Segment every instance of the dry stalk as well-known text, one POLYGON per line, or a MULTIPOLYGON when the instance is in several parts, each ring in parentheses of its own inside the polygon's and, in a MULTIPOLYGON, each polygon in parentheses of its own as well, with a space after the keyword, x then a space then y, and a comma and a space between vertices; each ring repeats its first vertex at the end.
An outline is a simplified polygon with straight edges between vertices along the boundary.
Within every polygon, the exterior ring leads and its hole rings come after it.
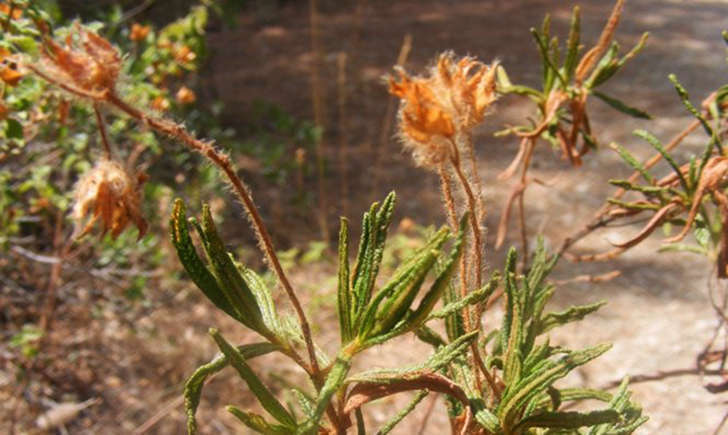
MULTIPOLYGON (((380 151, 375 153, 371 148, 371 141, 368 154, 374 159, 374 177, 372 189, 372 199, 378 194, 379 181, 381 170, 382 158, 386 153, 383 152, 392 133, 392 120, 394 117, 395 105, 399 99, 391 95, 388 100, 381 126, 377 149, 380 151)), ((401 67, 405 64, 412 47, 412 36, 408 32, 404 37, 397 59, 396 66, 401 67)))
POLYGON ((321 75, 320 70, 323 59, 320 38, 320 24, 318 12, 317 0, 309 0, 311 50, 313 54, 313 59, 311 67, 311 89, 314 117, 314 121, 316 125, 321 131, 317 137, 316 144, 317 182, 318 192, 319 222, 322 240, 327 243, 330 239, 327 221, 327 207, 325 183, 324 150, 324 137, 325 128, 324 101, 323 88, 321 82, 321 75))
POLYGON ((347 103, 347 88, 346 90, 347 80, 346 72, 347 64, 347 52, 340 52, 337 57, 337 93, 339 133, 339 155, 341 178, 341 186, 340 195, 342 203, 342 215, 348 216, 349 177, 348 170, 348 132, 347 103))

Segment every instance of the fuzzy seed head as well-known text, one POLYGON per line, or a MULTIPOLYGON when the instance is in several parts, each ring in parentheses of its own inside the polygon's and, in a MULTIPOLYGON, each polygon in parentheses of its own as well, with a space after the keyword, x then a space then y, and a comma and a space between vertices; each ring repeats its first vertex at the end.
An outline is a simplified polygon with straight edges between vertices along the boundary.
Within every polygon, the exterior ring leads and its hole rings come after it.
POLYGON ((102 159, 89 171, 81 178, 76 187, 72 217, 76 223, 75 237, 82 237, 90 232, 97 221, 101 221, 102 235, 110 231, 114 239, 122 232, 129 223, 133 223, 139 230, 139 239, 145 234, 148 225, 141 214, 141 186, 147 176, 142 173, 131 174, 119 163, 106 159, 102 159))
POLYGON ((465 57, 457 60, 451 51, 441 54, 436 65, 430 69, 427 76, 410 76, 402 69, 398 67, 399 80, 389 77, 389 92, 400 98, 399 122, 398 129, 399 135, 406 148, 412 151, 416 162, 421 166, 433 168, 448 158, 452 144, 460 134, 466 133, 483 120, 489 108, 496 99, 496 62, 488 66, 470 57, 465 57))
POLYGON ((113 91, 118 78, 121 67, 121 58, 117 50, 105 39, 94 33, 76 25, 73 33, 68 35, 63 46, 52 40, 47 40, 45 53, 46 67, 50 73, 63 77, 82 90, 89 92, 96 92, 113 91))

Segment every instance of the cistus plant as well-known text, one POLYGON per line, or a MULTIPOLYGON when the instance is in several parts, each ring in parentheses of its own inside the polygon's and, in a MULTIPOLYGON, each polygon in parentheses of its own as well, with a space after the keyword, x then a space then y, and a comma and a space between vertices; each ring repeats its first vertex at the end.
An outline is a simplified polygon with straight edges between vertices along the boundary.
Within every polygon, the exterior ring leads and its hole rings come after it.
MULTIPOLYGON (((632 116, 645 117, 644 113, 595 90, 642 48, 645 38, 624 57, 618 58, 618 46, 612 42, 624 2, 618 0, 595 47, 582 53, 578 9, 574 11, 565 53, 550 35, 548 19, 541 30, 532 32, 538 44, 544 73, 542 90, 511 83, 503 66, 445 52, 421 75, 412 75, 399 67, 387 80, 389 91, 400 100, 397 133, 416 164, 439 175, 447 223, 385 275, 382 263, 396 200, 394 192, 364 213, 357 247, 350 246, 348 219, 340 219, 336 304, 340 342, 335 354, 327 355, 317 344, 299 294, 284 270, 266 225, 247 187, 227 154, 210 141, 200 139, 186 127, 167 118, 153 100, 138 101, 126 95, 120 83, 125 62, 120 50, 92 29, 76 23, 56 38, 47 19, 24 6, 35 27, 18 32, 38 45, 36 50, 21 51, 14 41, 14 70, 44 81, 91 108, 100 134, 99 157, 78 184, 73 215, 79 236, 92 231, 96 223, 116 236, 133 223, 142 234, 147 224, 139 211, 141 174, 113 154, 100 113, 108 109, 131 126, 139 125, 204 157, 221 173, 242 205, 266 263, 293 308, 293 316, 282 310, 274 287, 230 252, 214 221, 210 206, 203 206, 200 218, 188 217, 183 200, 175 201, 170 222, 171 238, 178 257, 189 278, 215 306, 261 339, 241 345, 231 343, 214 327, 209 334, 221 352, 191 375, 183 389, 188 432, 198 433, 196 414, 206 380, 226 368, 236 371, 267 415, 229 405, 226 409, 250 429, 263 434, 345 433, 352 429, 366 434, 365 406, 372 401, 403 392, 415 394, 412 401, 376 432, 388 433, 430 393, 445 395, 453 434, 619 434, 632 432, 648 419, 631 397, 626 378, 615 393, 584 387, 564 387, 559 380, 608 351, 609 343, 576 350, 552 344, 548 334, 554 329, 583 319, 603 306, 603 301, 553 312, 546 307, 557 289, 548 276, 561 258, 578 259, 568 250, 584 236, 617 219, 650 214, 649 222, 639 234, 602 258, 610 258, 640 243, 659 226, 679 225, 680 231, 667 240, 666 250, 687 250, 704 254, 716 264, 719 279, 727 276, 728 161, 724 151, 727 88, 722 87, 698 109, 673 77, 680 98, 697 120, 667 146, 646 131, 636 133, 657 150, 657 156, 643 164, 621 146, 613 146, 637 172, 627 180, 611 180, 619 189, 593 221, 563 241, 552 254, 540 243, 531 255, 510 249, 500 272, 486 266, 485 207, 473 133, 504 94, 514 93, 532 98, 537 107, 536 123, 507 129, 521 139, 519 152, 504 177, 521 167, 521 181, 510 198, 501 222, 507 222, 511 202, 520 197, 521 221, 525 222, 523 196, 534 146, 542 139, 553 144, 574 166, 597 143, 584 106, 589 94, 632 116), (363 352, 409 333, 433 348, 420 364, 384 370, 354 371, 354 362, 363 352), (297 404, 284 404, 248 361, 275 352, 297 364, 309 381, 290 390, 297 404), (710 138, 701 156, 681 165, 670 152, 689 132, 702 126, 710 138), (500 326, 485 330, 483 320, 499 304, 504 312, 500 326), (649 170, 663 158, 675 173, 660 178, 649 170), (692 230, 699 246, 676 244, 692 230)), ((140 25, 130 32, 132 41, 148 40, 150 34, 140 25)), ((722 356, 706 348, 705 361, 718 362, 722 356)), ((3 79, 9 86, 17 86, 17 76, 6 72, 3 79)), ((11 6, 4 16, 6 24, 18 20, 11 6)), ((177 92, 179 101, 192 101, 189 92, 177 92)), ((521 230, 524 252, 528 235, 522 223, 521 230)))

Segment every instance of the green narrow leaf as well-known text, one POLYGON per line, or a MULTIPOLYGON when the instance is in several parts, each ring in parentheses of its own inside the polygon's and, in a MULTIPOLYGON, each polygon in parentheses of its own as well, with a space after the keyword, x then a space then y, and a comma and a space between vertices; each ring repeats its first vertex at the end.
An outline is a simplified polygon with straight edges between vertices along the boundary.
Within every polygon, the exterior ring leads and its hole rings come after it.
POLYGON ((221 289, 232 306, 244 316, 240 320, 248 327, 266 336, 269 332, 263 321, 261 312, 256 299, 236 266, 231 259, 222 241, 219 236, 208 205, 204 205, 203 210, 201 231, 203 235, 203 244, 205 251, 212 266, 212 271, 221 289))
POLYGON ((463 298, 447 304, 439 310, 433 312, 429 315, 428 320, 439 318, 445 318, 449 316, 453 313, 461 311, 464 307, 477 304, 486 301, 493 293, 497 288, 500 281, 500 276, 498 273, 494 273, 487 285, 481 289, 470 293, 463 298))
POLYGON ((320 421, 333 396, 339 389, 344 382, 351 367, 351 362, 349 357, 340 354, 335 360, 318 395, 313 416, 306 423, 303 429, 302 433, 308 433, 313 431, 317 428, 320 421))
POLYGON ((391 192, 385 199, 380 207, 377 210, 377 203, 373 204, 368 214, 365 214, 365 220, 368 220, 369 233, 367 246, 363 253, 362 267, 358 263, 352 286, 357 302, 357 313, 361 312, 371 299, 372 295, 372 290, 377 277, 382 259, 387 232, 391 219, 396 199, 394 192, 391 192))
MULTIPOLYGON (((707 120, 702 114, 691 102, 688 94, 684 87, 679 82, 675 74, 670 74, 668 77, 673 84, 675 89, 682 101, 684 105, 693 116, 700 121, 703 128, 711 139, 707 150, 712 150, 712 146, 717 146, 722 155, 723 153, 722 146, 715 132, 707 120)), ((709 155, 709 152, 705 153, 709 155)), ((701 169, 702 171, 702 164, 701 169)))
POLYGON ((547 428, 576 429, 580 427, 591 426, 607 423, 613 423, 619 421, 619 413, 611 409, 606 409, 583 413, 579 412, 547 412, 533 416, 528 417, 523 420, 516 426, 516 430, 521 430, 533 427, 547 428))
POLYGON ((553 87, 555 79, 558 79, 562 86, 567 86, 565 80, 561 75, 551 58, 548 41, 548 35, 544 34, 543 37, 539 32, 532 28, 531 33, 535 40, 539 49, 542 58, 543 66, 543 93, 548 94, 553 87))
POLYGON ((245 360, 244 356, 224 339, 217 329, 211 328, 209 333, 215 341, 221 351, 228 359, 230 363, 236 370, 262 405, 264 409, 286 427, 292 429, 296 427, 296 422, 290 414, 261 381, 248 365, 245 360))
POLYGON ((425 325, 422 325, 414 331, 417 337, 422 341, 433 346, 436 349, 441 346, 445 346, 447 344, 445 340, 440 336, 440 334, 425 325))
POLYGON ((567 52, 564 64, 564 75, 567 82, 571 80, 574 74, 577 65, 580 37, 580 8, 578 5, 573 8, 567 45, 567 52))
POLYGON ((172 242, 177 252, 178 257, 183 266, 192 280, 197 286, 213 304, 232 317, 239 321, 242 321, 242 314, 233 307, 228 300, 219 286, 215 278, 210 272, 199 257, 190 237, 187 225, 184 204, 181 199, 176 199, 170 221, 170 227, 172 242))
MULTIPOLYGON (((611 146, 625 162, 635 170, 640 173, 645 180, 651 185, 655 184, 655 179, 638 159, 627 150, 623 147, 618 144, 614 143, 611 146)), ((611 184, 612 180, 609 181, 611 184)))
POLYGON ((295 387, 291 390, 294 395, 299 405, 302 409, 307 419, 312 418, 315 412, 315 403, 313 399, 306 394, 301 390, 295 387))
POLYGON ((386 299, 383 305, 377 312, 375 316, 375 326, 371 334, 378 335, 391 329, 399 322, 408 311, 419 291, 428 273, 434 266, 439 253, 438 251, 433 251, 426 256, 413 269, 407 280, 401 285, 396 287, 386 299))
POLYGON ((415 311, 409 323, 415 327, 423 323, 427 318, 451 281, 457 264, 461 256, 466 232, 467 221, 469 214, 465 212, 460 223, 460 228, 453 247, 448 257, 442 270, 424 297, 415 311))
POLYGON ((263 417, 255 413, 243 411, 233 406, 230 405, 225 408, 229 412, 249 428, 259 433, 266 435, 278 435, 289 434, 291 433, 291 429, 287 427, 278 425, 272 425, 266 421, 263 417))
POLYGON ((517 255, 515 248, 511 248, 508 252, 504 269, 504 279, 506 299, 506 307, 502 323, 501 344, 502 349, 506 349, 508 343, 514 308, 513 307, 516 290, 515 276, 517 255))
POLYGON ((351 293, 349 277, 348 238, 348 219, 341 217, 341 226, 339 235, 338 252, 338 258, 339 262, 338 273, 337 301, 340 327, 341 343, 346 344, 353 338, 352 321, 351 316, 352 312, 351 305, 351 293))
POLYGON ((651 115, 644 111, 630 106, 620 100, 607 95, 595 90, 592 90, 591 93, 600 99, 613 108, 621 112, 633 117, 643 119, 652 119, 651 115))
POLYGON ((409 414, 413 411, 416 407, 428 394, 428 390, 420 390, 404 409, 399 412, 393 417, 383 426, 378 430, 377 435, 386 435, 409 414))
POLYGON ((558 326, 560 326, 570 322, 581 320, 586 316, 596 311, 607 303, 605 301, 601 301, 596 303, 580 306, 574 306, 564 311, 549 313, 537 322, 536 330, 538 335, 545 333, 558 326))
MULTIPOLYGON (((508 339, 504 354, 504 382, 508 385, 515 384, 520 379, 521 375, 522 362, 521 355, 521 348, 523 340, 523 320, 521 314, 521 307, 519 303, 509 303, 512 308, 510 315, 511 322, 508 326, 508 339)), ((512 292, 507 294, 508 299, 513 299, 516 294, 512 292)))
POLYGON ((523 377, 519 382, 508 385, 497 408, 497 412, 503 422, 512 422, 522 408, 532 399, 544 391, 557 380, 565 376, 573 369, 588 362, 606 352, 612 346, 608 344, 603 344, 580 351, 573 351, 556 362, 547 360, 536 366, 531 373, 523 377))
MULTIPOLYGON (((194 435, 197 433, 196 410, 199 404, 203 386, 206 380, 211 376, 225 368, 229 362, 228 358, 224 355, 219 355, 208 363, 198 367, 185 383, 183 396, 187 420, 187 426, 189 435, 194 435)), ((269 343, 255 343, 241 346, 238 349, 245 359, 250 359, 280 350, 279 346, 269 343)))
POLYGON ((667 244, 661 246, 658 250, 659 253, 666 252, 688 252, 704 256, 708 256, 709 252, 708 250, 700 246, 691 245, 680 243, 673 243, 667 244))
POLYGON ((620 66, 617 60, 615 59, 619 51, 619 45, 616 41, 612 43, 607 51, 597 64, 590 76, 585 83, 585 87, 590 90, 595 88, 607 81, 617 72, 620 66))
POLYGON ((663 146, 659 140, 653 135, 645 130, 638 129, 633 132, 634 135, 643 139, 651 145, 662 155, 663 159, 668 163, 679 178, 683 188, 686 192, 690 192, 690 186, 684 176, 678 164, 663 146))
POLYGON ((275 304, 270 290, 260 275, 256 273, 251 269, 246 268, 242 265, 237 265, 241 272, 243 278, 253 294, 260 310, 265 324, 270 331, 280 332, 282 328, 275 308, 275 304))

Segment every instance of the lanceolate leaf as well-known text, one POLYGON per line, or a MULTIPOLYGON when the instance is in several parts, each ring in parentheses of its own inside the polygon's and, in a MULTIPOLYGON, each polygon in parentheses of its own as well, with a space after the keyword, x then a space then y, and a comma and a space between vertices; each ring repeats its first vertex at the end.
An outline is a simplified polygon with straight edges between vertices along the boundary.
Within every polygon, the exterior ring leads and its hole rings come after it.
POLYGON ((273 425, 269 423, 260 415, 250 412, 243 411, 233 406, 227 406, 226 409, 248 427, 261 434, 268 435, 281 435, 290 434, 292 430, 288 427, 279 425, 273 425))
POLYGON ((282 424, 290 429, 296 428, 296 423, 294 419, 285 408, 265 386, 257 376, 247 364, 243 355, 234 347, 229 344, 216 329, 211 329, 210 334, 213 338, 222 352, 228 359, 231 365, 234 367, 264 408, 268 412, 282 424))
POLYGON ((518 411, 537 395, 544 391, 557 380, 565 376, 573 369, 588 362, 607 351, 612 345, 604 344, 580 351, 575 351, 563 357, 558 362, 546 361, 516 383, 507 385, 498 408, 498 414, 502 421, 509 424, 516 423, 512 420, 518 415, 518 411))
POLYGON ((442 270, 429 290, 425 295, 410 320, 410 324, 415 327, 424 322, 452 280, 457 263, 462 253, 467 222, 468 215, 466 212, 461 220, 459 232, 451 252, 442 270))
POLYGON ((208 206, 204 206, 202 225, 200 229, 204 247, 212 268, 212 272, 230 304, 242 315, 240 321, 252 329, 265 334, 267 333, 258 304, 252 292, 245 281, 240 272, 231 259, 223 243, 218 234, 208 206))
POLYGON ((428 319, 445 318, 453 313, 461 311, 465 306, 477 304, 487 300, 497 288, 500 281, 500 277, 498 273, 494 273, 487 285, 481 289, 470 293, 463 298, 453 302, 449 303, 442 308, 433 312, 429 315, 428 319))
POLYGON ((592 304, 580 306, 574 306, 562 312, 555 312, 547 314, 544 318, 539 320, 536 329, 539 335, 544 333, 558 326, 560 326, 573 321, 582 320, 587 315, 596 311, 606 304, 606 300, 592 304))
POLYGON ((372 291, 381 262, 385 243, 387 230, 390 223, 396 198, 394 191, 386 197, 381 206, 377 210, 377 203, 373 204, 369 212, 365 214, 362 241, 352 283, 352 287, 355 295, 356 305, 354 309, 357 318, 372 297, 372 291))
MULTIPOLYGON (((209 377, 222 370, 230 363, 226 355, 219 355, 208 363, 198 367, 185 384, 184 391, 184 400, 187 417, 188 434, 193 435, 197 433, 197 425, 195 417, 196 410, 199 404, 202 388, 205 382, 209 377)), ((269 353, 280 350, 279 346, 269 343, 264 342, 240 346, 238 350, 246 360, 269 353)))
POLYGON ((579 6, 575 6, 573 9, 568 40, 567 43, 567 52, 564 64, 564 75, 567 82, 571 80, 575 71, 577 63, 580 37, 580 10, 579 6))
POLYGON ((348 238, 348 221, 342 217, 338 247, 338 258, 339 262, 338 273, 337 303, 338 309, 341 339, 342 344, 348 343, 353 337, 352 323, 351 292, 349 277, 348 238))
POLYGON ((230 303, 219 286, 215 278, 210 272, 199 257, 190 237, 186 220, 184 203, 178 198, 175 202, 170 225, 172 240, 181 263, 193 281, 197 286, 213 304, 238 321, 242 321, 242 313, 238 312, 230 303))
POLYGON ((526 418, 517 425, 516 430, 521 430, 533 427, 547 428, 576 429, 580 427, 598 425, 596 424, 613 423, 619 421, 619 413, 611 409, 607 409, 584 413, 578 412, 548 412, 526 418))
POLYGON ((430 393, 426 390, 420 390, 415 396, 406 407, 399 412, 386 423, 381 427, 377 433, 379 435, 386 435, 399 423, 409 414, 413 411, 420 402, 430 393))
POLYGON ((620 100, 609 96, 598 91, 593 90, 591 93, 600 99, 613 108, 621 112, 636 118, 645 119, 652 119, 651 115, 644 111, 630 106, 620 100))

